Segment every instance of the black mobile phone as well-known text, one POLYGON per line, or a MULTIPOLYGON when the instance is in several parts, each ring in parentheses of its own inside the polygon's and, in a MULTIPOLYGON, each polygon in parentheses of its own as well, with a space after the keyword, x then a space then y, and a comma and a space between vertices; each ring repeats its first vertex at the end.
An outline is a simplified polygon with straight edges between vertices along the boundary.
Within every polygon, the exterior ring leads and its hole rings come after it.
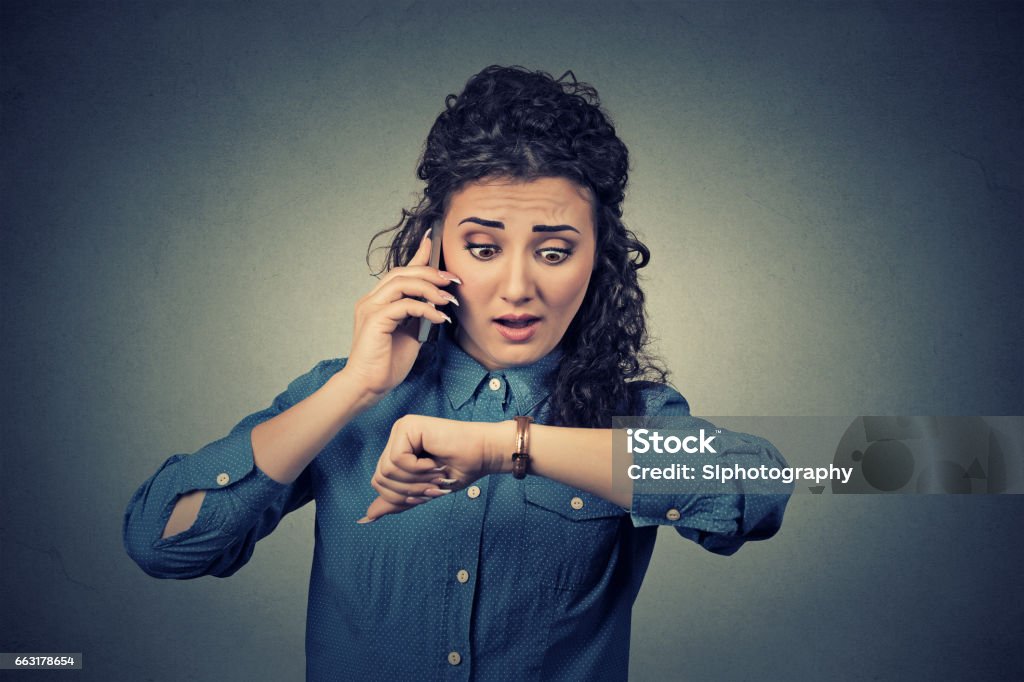
MULTIPOLYGON (((431 251, 429 259, 429 264, 432 268, 439 269, 441 266, 441 250, 443 226, 443 219, 437 219, 432 226, 431 239, 431 251)), ((425 318, 421 318, 418 335, 418 340, 421 344, 427 341, 433 323, 425 318)))

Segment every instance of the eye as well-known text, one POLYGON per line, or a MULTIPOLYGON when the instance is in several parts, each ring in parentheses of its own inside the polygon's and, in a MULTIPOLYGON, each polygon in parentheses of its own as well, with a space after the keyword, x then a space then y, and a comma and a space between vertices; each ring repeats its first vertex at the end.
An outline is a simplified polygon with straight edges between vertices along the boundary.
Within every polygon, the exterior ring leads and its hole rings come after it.
POLYGON ((545 263, 556 265, 562 263, 572 255, 572 250, 552 247, 547 247, 537 252, 545 263))
POLYGON ((486 244, 468 243, 465 247, 474 257, 480 260, 491 260, 498 254, 500 250, 498 246, 494 244, 486 244))

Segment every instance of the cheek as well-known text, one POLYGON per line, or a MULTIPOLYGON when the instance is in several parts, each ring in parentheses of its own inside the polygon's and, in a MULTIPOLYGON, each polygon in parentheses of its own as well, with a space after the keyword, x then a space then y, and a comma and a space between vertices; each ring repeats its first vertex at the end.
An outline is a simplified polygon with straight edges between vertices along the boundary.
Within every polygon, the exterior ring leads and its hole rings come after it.
POLYGON ((495 300, 497 283, 493 268, 482 268, 477 261, 461 262, 461 269, 450 268, 462 279, 463 283, 452 290, 453 294, 457 297, 461 305, 455 308, 455 313, 464 324, 468 318, 487 317, 490 313, 488 307, 495 300))
POLYGON ((566 316, 571 318, 578 310, 585 296, 592 272, 590 263, 585 263, 578 267, 560 274, 556 281, 552 281, 547 289, 551 292, 548 298, 549 304, 553 309, 557 309, 566 316))

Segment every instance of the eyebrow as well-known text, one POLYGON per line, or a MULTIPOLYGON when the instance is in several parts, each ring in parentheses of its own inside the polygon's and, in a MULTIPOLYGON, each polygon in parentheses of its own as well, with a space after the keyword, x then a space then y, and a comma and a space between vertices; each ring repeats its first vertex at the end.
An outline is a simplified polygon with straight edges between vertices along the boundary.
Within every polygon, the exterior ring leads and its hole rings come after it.
MULTIPOLYGON (((532 227, 532 231, 544 233, 552 232, 571 231, 581 234, 578 229, 570 225, 565 224, 555 225, 547 225, 539 224, 532 227)), ((505 229, 503 222, 487 220, 475 217, 469 217, 457 223, 460 225, 467 222, 474 223, 487 227, 499 229, 505 229)))

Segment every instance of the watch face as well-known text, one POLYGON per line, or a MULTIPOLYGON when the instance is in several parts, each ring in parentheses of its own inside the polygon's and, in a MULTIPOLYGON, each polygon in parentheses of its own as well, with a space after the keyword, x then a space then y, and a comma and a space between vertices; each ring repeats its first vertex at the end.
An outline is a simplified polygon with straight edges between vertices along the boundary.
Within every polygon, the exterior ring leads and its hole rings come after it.
POLYGON ((515 453, 512 455, 513 465, 513 474, 514 478, 521 479, 525 476, 529 457, 529 455, 525 453, 515 453))

